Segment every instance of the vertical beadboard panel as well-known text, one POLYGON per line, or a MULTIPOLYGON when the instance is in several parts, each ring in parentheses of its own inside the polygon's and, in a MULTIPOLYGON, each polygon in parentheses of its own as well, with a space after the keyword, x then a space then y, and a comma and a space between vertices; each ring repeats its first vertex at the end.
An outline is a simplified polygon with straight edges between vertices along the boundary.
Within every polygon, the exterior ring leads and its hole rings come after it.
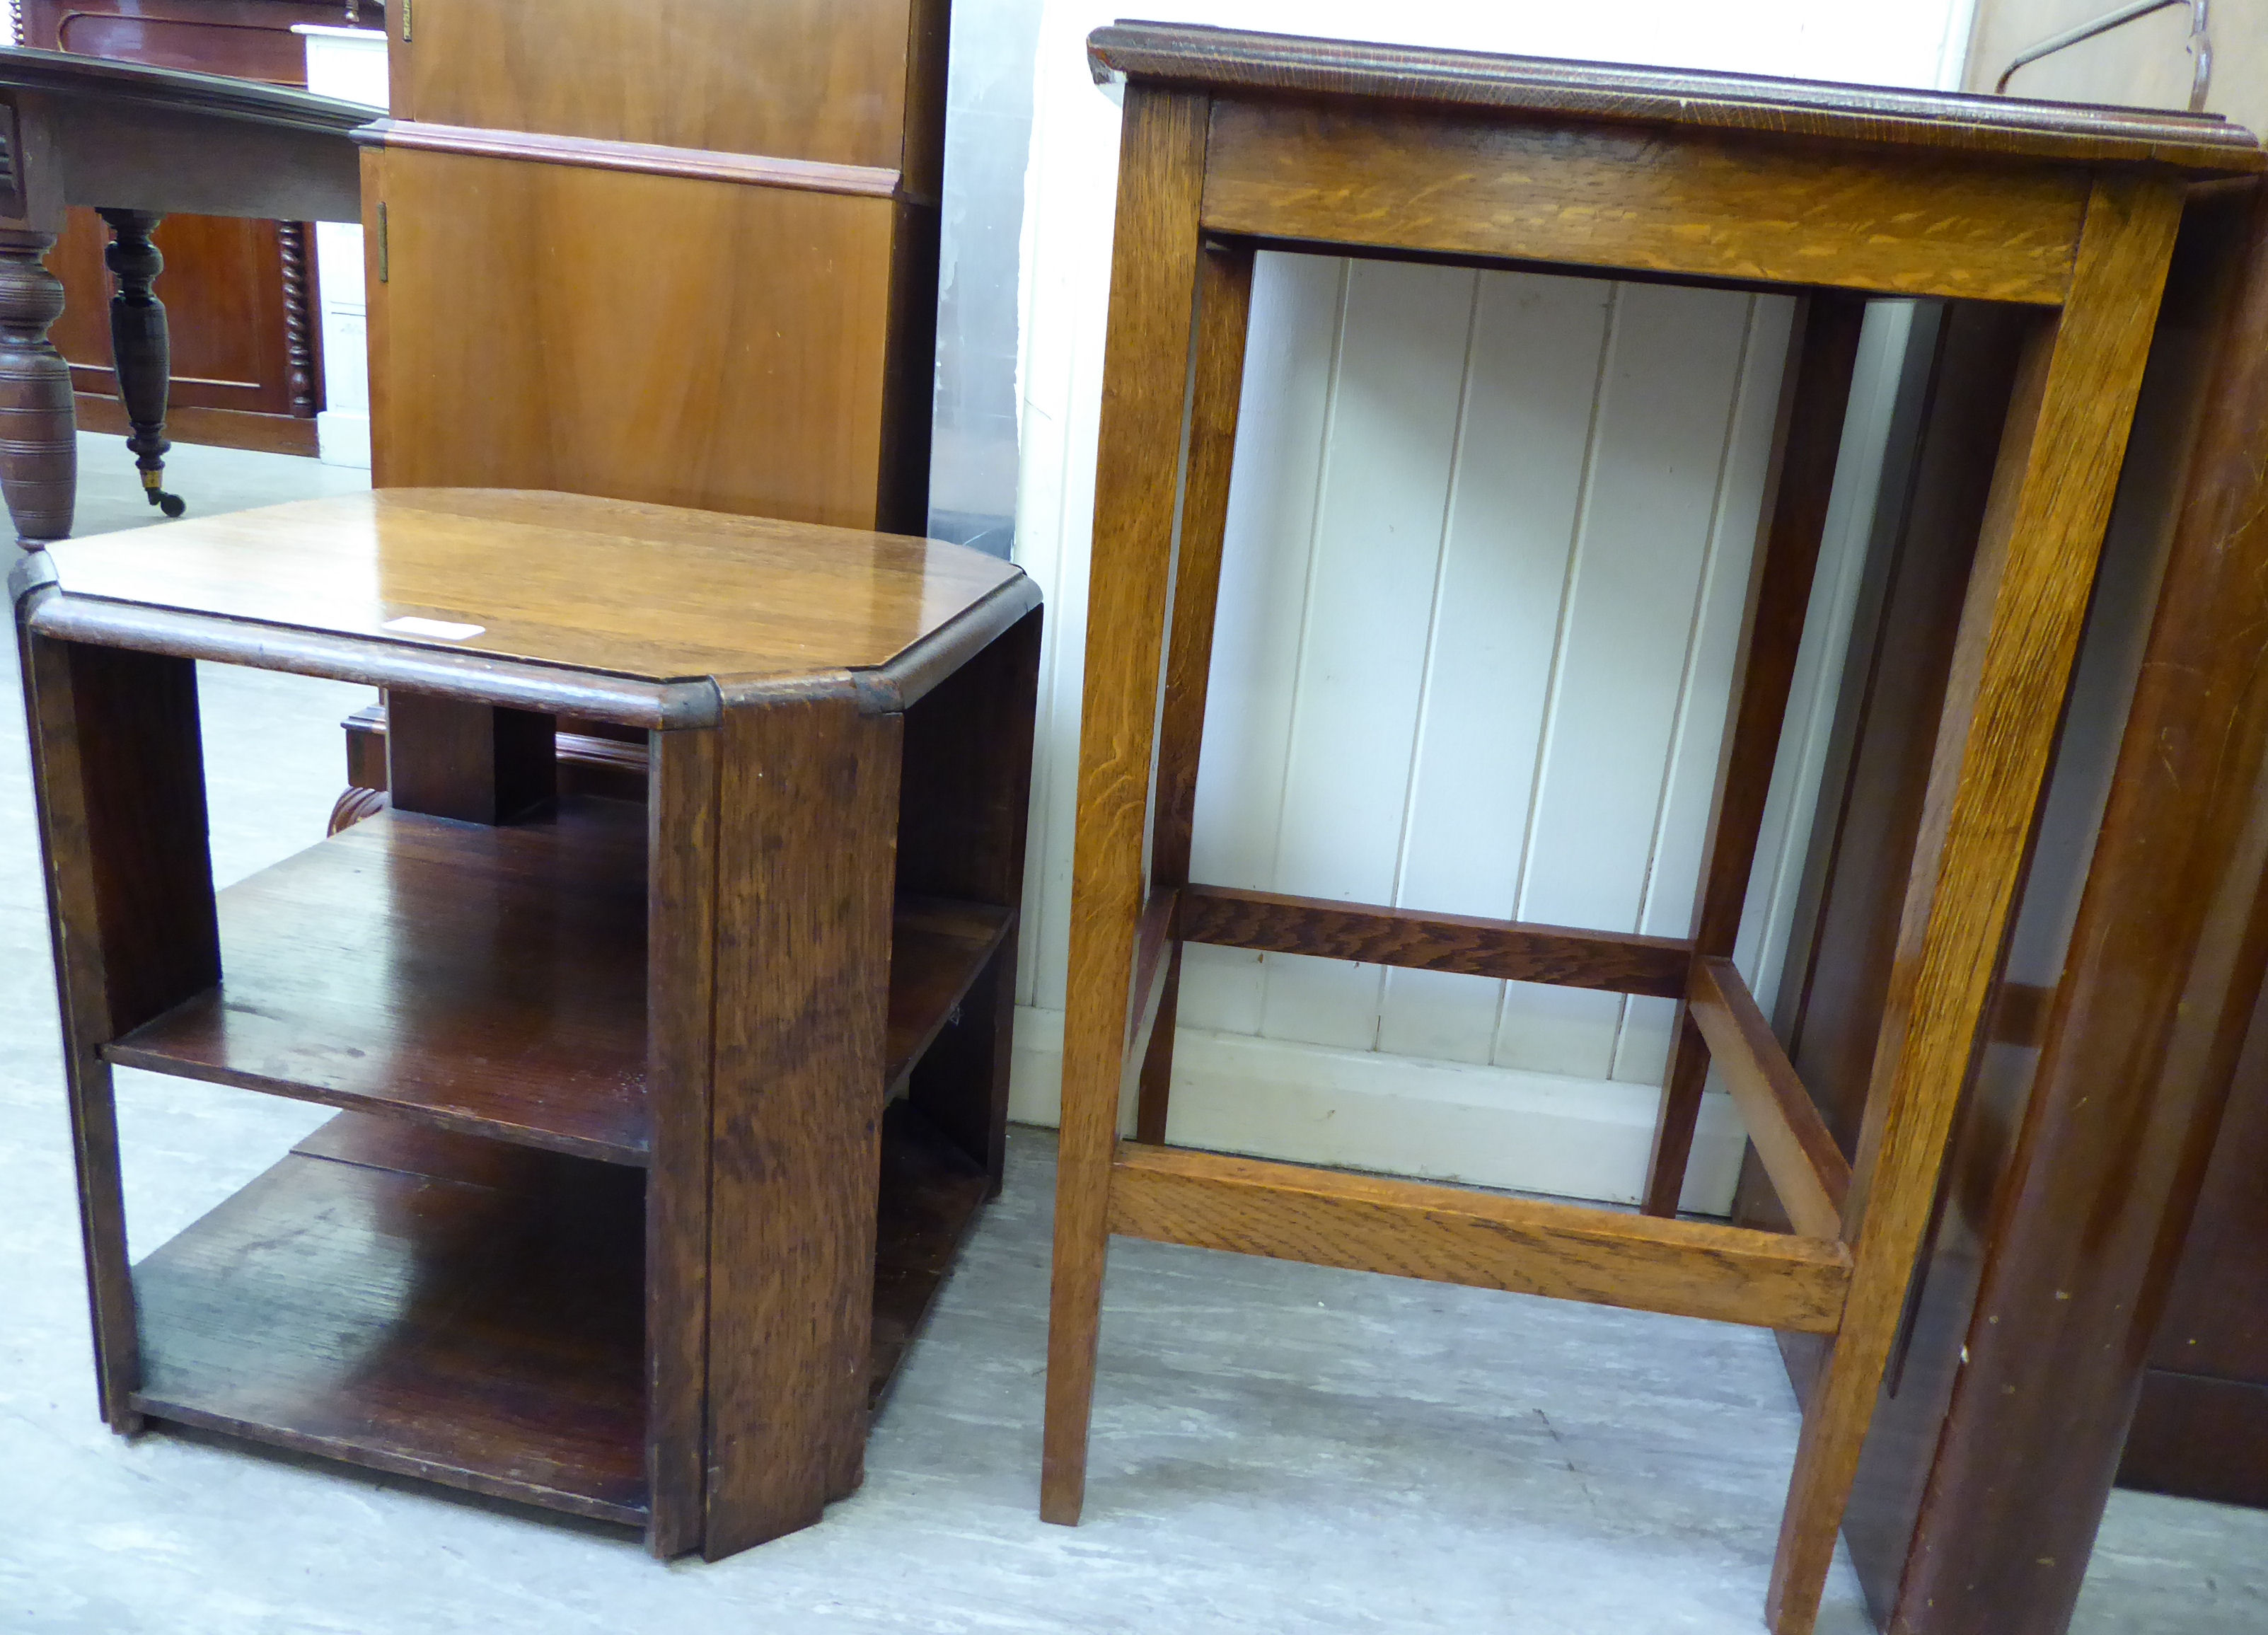
MULTIPOLYGON (((1524 919, 1620 931, 1636 930, 1654 851, 1655 828, 1681 710, 1703 572, 1719 504, 1734 396, 1755 298, 1744 295, 1633 284, 1617 291, 1567 595, 1517 912, 1524 919)), ((1624 1001, 1616 996, 1517 983, 1507 986, 1494 1058, 1500 1064, 1595 1079, 1609 1077, 1624 1001)), ((1760 496, 1745 496, 1751 527, 1760 496)))
MULTIPOLYGON (((1322 459, 1278 837, 1274 888, 1299 895, 1375 902, 1389 901, 1406 814, 1461 404, 1469 359, 1476 276, 1472 270, 1366 261, 1351 266, 1322 459)), ((1374 1047, 1383 971, 1378 967, 1273 956, 1267 962, 1262 1032, 1270 1036, 1360 1049, 1374 1047)))
MULTIPOLYGON (((1668 766, 1664 777, 1644 902, 1635 930, 1650 935, 1690 936, 1702 861, 1754 556, 1759 541, 1763 493, 1769 469, 1794 305, 1789 297, 1765 297, 1756 299, 1744 348, 1709 538, 1668 766)), ((1659 1084, 1666 1075, 1675 1006, 1670 1001, 1639 998, 1626 1002, 1611 1076, 1628 1081, 1659 1084)))
MULTIPOLYGON (((1481 277, 1443 559, 1428 640, 1425 695, 1393 900, 1398 906, 1511 917, 1515 910, 1561 606, 1573 542, 1613 285, 1597 281, 1487 273, 1481 277)), ((1489 979, 1414 970, 1388 971, 1377 1047, 1384 1051, 1482 1064, 1491 1056, 1504 983, 1489 979)))
MULTIPOLYGON (((1244 384, 1206 713, 1203 772, 1196 795, 1193 877, 1211 883, 1256 889, 1274 889, 1278 832, 1325 444, 1351 263, 1334 258, 1264 252, 1256 258, 1244 384)), ((1263 976, 1262 955, 1193 946, 1186 949, 1180 1014, 1182 1026, 1247 1035, 1261 1032, 1263 976)))

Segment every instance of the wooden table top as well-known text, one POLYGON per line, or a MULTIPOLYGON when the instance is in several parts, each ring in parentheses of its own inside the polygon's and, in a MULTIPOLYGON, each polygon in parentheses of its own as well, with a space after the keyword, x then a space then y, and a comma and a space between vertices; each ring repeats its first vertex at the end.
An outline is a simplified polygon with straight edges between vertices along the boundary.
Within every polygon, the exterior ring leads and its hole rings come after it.
POLYGON ((348 639, 356 652, 442 652, 662 683, 711 680, 724 687, 882 669, 941 644, 975 648, 1038 599, 1020 568, 979 551, 941 541, 556 493, 485 490, 394 489, 313 500, 54 543, 50 550, 62 594, 40 608, 33 626, 78 639, 149 646, 141 609, 190 617, 195 655, 253 663, 268 665, 266 629, 348 639))
POLYGON ((1693 70, 1662 69, 1325 40, 1193 26, 1130 22, 1096 30, 1089 39, 1090 63, 1099 81, 1139 80, 1251 95, 1297 94, 1360 97, 1599 121, 1736 129, 1797 139, 1836 138, 2079 162, 2113 160, 2164 164, 2212 173, 2243 173, 2268 167, 2255 136, 2222 117, 1693 70))

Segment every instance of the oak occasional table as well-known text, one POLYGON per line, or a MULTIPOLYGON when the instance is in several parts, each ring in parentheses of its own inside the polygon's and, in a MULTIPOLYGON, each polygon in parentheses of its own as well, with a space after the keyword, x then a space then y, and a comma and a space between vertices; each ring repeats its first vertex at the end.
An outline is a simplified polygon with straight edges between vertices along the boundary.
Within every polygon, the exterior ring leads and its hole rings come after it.
POLYGON ((2262 168, 2255 139, 2220 120, 1128 24, 1091 37, 1096 76, 1123 88, 1124 117, 1095 505, 1073 889, 1042 1515, 1066 1523, 1080 1515, 1106 1245, 1114 1234, 1815 1333, 1829 1346, 1806 1412, 1766 1609, 1781 1635, 1811 1629, 1997 960, 2057 724, 2186 184, 2262 168), (1283 896, 1190 880, 1190 828, 1256 249, 1412 257, 1789 292, 1802 297, 1691 935, 1670 939, 1283 896), (1947 696, 1857 1163, 1845 1164, 1731 961, 1832 481, 1864 301, 1870 296, 2002 302, 2030 318, 1947 696), (1180 946, 1187 941, 1671 998, 1682 1009, 1641 1216, 1182 1150, 1165 1143, 1180 946), (1705 1076, 1713 1061, 1796 1230, 1787 1235, 1673 1219, 1705 1076), (1121 1100, 1131 1098, 1136 1137, 1120 1138, 1121 1100))
POLYGON ((724 1555, 809 1523, 860 1483, 867 1420, 1000 1167, 1039 612, 1035 587, 1012 565, 955 545, 544 493, 395 489, 85 540, 22 556, 12 571, 55 938, 102 1413, 119 1432, 173 1420, 640 1528, 654 1553, 724 1555), (207 848, 196 660, 374 683, 408 704, 390 807, 217 895, 207 848), (137 1266, 127 1262, 111 1072, 123 1065, 338 1106, 342 1116, 137 1266), (645 802, 553 794, 552 718, 561 711, 644 731, 652 756, 645 802))

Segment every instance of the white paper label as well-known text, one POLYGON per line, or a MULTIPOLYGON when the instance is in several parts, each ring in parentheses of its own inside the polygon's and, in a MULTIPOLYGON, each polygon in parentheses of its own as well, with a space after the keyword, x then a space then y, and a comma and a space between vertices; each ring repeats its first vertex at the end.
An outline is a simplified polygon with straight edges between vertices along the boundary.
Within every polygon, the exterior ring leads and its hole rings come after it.
POLYGON ((484 633, 485 626, 434 620, 414 616, 405 616, 387 621, 382 628, 405 634, 455 641, 466 639, 484 633))

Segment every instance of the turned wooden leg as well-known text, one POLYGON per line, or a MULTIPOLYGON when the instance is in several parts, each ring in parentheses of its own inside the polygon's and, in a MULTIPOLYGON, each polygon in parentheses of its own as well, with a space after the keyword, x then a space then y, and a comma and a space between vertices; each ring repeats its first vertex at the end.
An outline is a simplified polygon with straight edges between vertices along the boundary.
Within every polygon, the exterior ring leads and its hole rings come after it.
POLYGON ((146 497, 169 518, 182 515, 185 502, 162 490, 163 457, 171 446, 164 435, 170 376, 170 346, 165 308, 151 290, 164 261, 150 238, 163 217, 153 212, 106 208, 98 212, 113 229, 115 239, 106 249, 105 262, 117 281, 110 313, 114 362, 129 426, 129 448, 135 455, 146 497))
POLYGON ((20 545, 29 550, 69 535, 73 521, 77 474, 74 409, 69 367, 48 340, 48 329, 63 307, 63 288, 41 261, 54 241, 52 234, 23 229, 0 230, 0 484, 20 545))

